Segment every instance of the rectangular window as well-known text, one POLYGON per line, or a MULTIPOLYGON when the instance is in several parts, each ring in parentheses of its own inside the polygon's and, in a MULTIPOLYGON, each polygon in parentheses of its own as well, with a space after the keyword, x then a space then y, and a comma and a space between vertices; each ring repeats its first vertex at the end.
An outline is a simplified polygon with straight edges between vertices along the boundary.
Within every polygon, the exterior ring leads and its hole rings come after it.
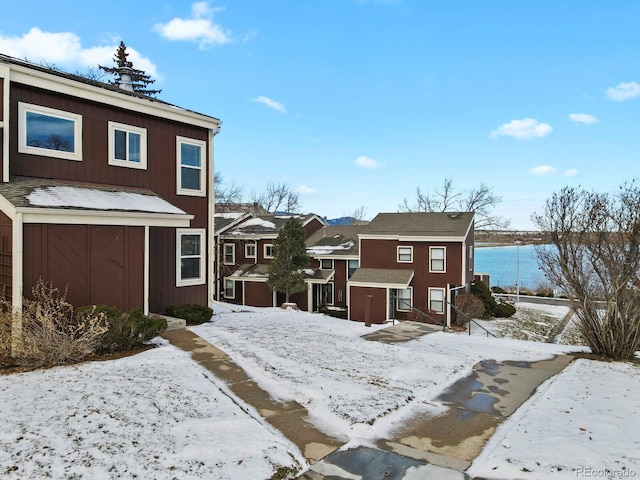
POLYGON ((398 289, 396 295, 396 307, 397 311, 411 311, 412 303, 412 291, 411 287, 406 289, 398 289))
POLYGON ((264 254, 264 258, 266 259, 270 259, 274 258, 274 249, 272 244, 266 244, 265 243, 263 252, 264 254))
POLYGON ((429 310, 436 313, 444 313, 445 300, 445 290, 438 288, 429 288, 429 310))
POLYGON ((22 153, 53 157, 62 159, 78 161, 82 161, 82 119, 81 115, 66 112, 46 107, 19 102, 18 107, 19 128, 18 143, 18 151, 22 153))
POLYGON ((429 271, 442 273, 446 271, 446 264, 445 260, 446 256, 446 247, 430 247, 429 251, 430 259, 429 271))
POLYGON ((359 260, 348 260, 348 278, 352 278, 351 277, 359 267, 359 260))
POLYGON ((333 259, 324 259, 320 260, 320 268, 323 270, 331 270, 334 268, 333 265, 333 259))
POLYGON ((109 165, 141 169, 147 169, 147 134, 146 129, 113 122, 109 122, 108 126, 109 134, 109 165))
POLYGON ((413 255, 413 247, 409 246, 398 246, 397 249, 397 263, 411 263, 413 255))
POLYGON ((176 236, 177 249, 176 262, 176 286, 200 285, 205 283, 205 229, 176 229, 176 236))
POLYGON ((474 266, 473 257, 474 252, 474 248, 473 246, 469 246, 469 271, 473 271, 474 266))
POLYGON ((255 244, 245 244, 245 258, 255 258, 256 256, 256 249, 255 244))
POLYGON ((229 265, 234 265, 235 263, 235 244, 224 244, 224 264, 229 265))
POLYGON ((225 279, 225 291, 224 295, 226 299, 234 299, 235 297, 235 281, 227 279, 225 279))
POLYGON ((182 137, 177 137, 177 194, 181 195, 202 196, 206 196, 206 142, 182 137))

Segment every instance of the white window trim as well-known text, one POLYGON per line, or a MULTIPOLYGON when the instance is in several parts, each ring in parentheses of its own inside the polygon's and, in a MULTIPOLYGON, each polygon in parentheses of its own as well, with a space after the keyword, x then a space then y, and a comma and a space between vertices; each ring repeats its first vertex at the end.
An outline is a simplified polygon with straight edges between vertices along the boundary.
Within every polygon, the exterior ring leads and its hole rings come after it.
POLYGON ((447 252, 446 251, 446 247, 442 246, 431 246, 433 247, 429 247, 429 272, 432 273, 446 273, 447 268, 446 263, 447 252), (432 250, 433 250, 436 249, 443 250, 444 255, 443 256, 443 269, 441 270, 433 270, 432 267, 432 250))
POLYGON ((469 256, 468 260, 469 266, 469 271, 473 271, 474 267, 474 263, 473 259, 474 253, 474 246, 469 246, 469 256))
POLYGON ((446 307, 446 292, 444 288, 437 288, 431 287, 429 288, 428 289, 428 306, 429 310, 435 312, 435 313, 444 314, 446 307), (432 292, 434 291, 438 291, 442 292, 442 310, 440 311, 431 310, 432 296, 432 292))
MULTIPOLYGON (((206 159, 207 155, 206 150, 206 143, 207 142, 186 137, 176 136, 176 153, 177 183, 177 195, 199 196, 206 197, 206 159), (199 146, 201 154, 200 181, 200 190, 182 188, 182 172, 181 145, 184 143, 199 146)), ((187 166, 186 168, 196 168, 187 166)))
POLYGON ((320 269, 323 270, 333 270, 334 268, 334 259, 320 259, 320 269), (331 265, 329 268, 325 268, 323 267, 323 263, 324 261, 328 261, 332 264, 331 265))
POLYGON ((227 299, 235 299, 236 293, 236 282, 227 278, 226 280, 225 278, 224 291, 224 298, 227 299), (232 295, 227 295, 227 282, 231 282, 232 286, 233 284, 232 291, 232 295))
POLYGON ((176 229, 176 287, 189 286, 205 284, 206 266, 206 229, 176 229), (201 238, 200 244, 201 248, 200 257, 200 277, 191 279, 181 279, 181 237, 184 235, 199 235, 201 238))
MULTIPOLYGON (((138 169, 147 170, 147 132, 146 128, 137 127, 110 121, 109 120, 108 125, 109 153, 108 164, 114 166, 138 169), (138 163, 132 161, 116 159, 115 156, 115 148, 114 144, 115 138, 115 130, 123 131, 127 133, 127 145, 129 138, 128 133, 136 133, 140 135, 140 162, 138 163)), ((129 152, 127 151, 127 157, 129 152)))
POLYGON ((245 258, 256 258, 256 253, 255 244, 251 243, 247 243, 249 244, 245 244, 245 258), (250 248, 253 248, 253 254, 250 254, 249 251, 250 248))
MULTIPOLYGON (((404 309, 399 307, 400 301, 400 297, 399 297, 396 292, 396 299, 395 297, 396 306, 395 304, 396 310, 396 311, 403 312, 410 312, 412 308, 406 309, 404 309)), ((410 293, 409 302, 410 307, 413 306, 413 287, 409 287, 406 289, 408 289, 410 293)), ((397 289, 400 290, 406 290, 404 289, 397 289)))
POLYGON ((264 244, 263 247, 263 255, 265 259, 272 259, 274 258, 273 253, 273 244, 264 244), (267 255, 267 248, 270 247, 272 251, 272 255, 267 255))
MULTIPOLYGON (((359 267, 359 263, 360 263, 358 259, 352 259, 347 261, 346 269, 347 279, 350 279, 349 272, 350 266, 349 268, 349 263, 350 261, 354 261, 358 262, 358 268, 357 266, 355 270, 357 270, 359 267)), ((355 271, 354 272, 355 274, 355 271)))
POLYGON ((18 107, 19 130, 18 137, 18 152, 23 153, 76 161, 82 161, 82 117, 81 115, 42 106, 19 102, 18 107), (32 112, 43 115, 69 120, 74 122, 74 152, 67 152, 36 147, 27 145, 27 112, 32 112))
POLYGON ((400 263, 413 263, 413 246, 397 246, 397 262, 400 263), (409 249, 410 255, 410 260, 401 260, 400 257, 400 250, 403 249, 409 249))
POLYGON ((226 265, 235 265, 236 255, 235 243, 224 243, 223 246, 223 263, 226 265), (227 262, 226 258, 227 256, 227 247, 231 247, 232 262, 231 263, 227 262))

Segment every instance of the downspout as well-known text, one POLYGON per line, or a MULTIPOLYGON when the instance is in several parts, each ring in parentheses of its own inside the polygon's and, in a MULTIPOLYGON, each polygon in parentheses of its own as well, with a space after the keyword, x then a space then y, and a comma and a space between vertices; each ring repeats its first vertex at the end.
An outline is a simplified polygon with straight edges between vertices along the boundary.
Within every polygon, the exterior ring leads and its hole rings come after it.
POLYGON ((149 281, 150 277, 149 276, 150 261, 149 250, 150 243, 149 241, 150 229, 150 225, 144 225, 144 268, 143 291, 144 299, 143 310, 145 315, 149 315, 149 296, 150 292, 149 281))
POLYGON ((4 66, 0 66, 0 75, 3 79, 3 95, 2 116, 0 122, 0 128, 2 132, 2 181, 6 183, 9 179, 10 168, 9 167, 9 136, 10 96, 10 68, 4 66))
POLYGON ((12 308, 13 312, 12 329, 11 351, 16 353, 21 349, 22 343, 22 313, 23 291, 23 213, 17 212, 12 222, 12 308))
POLYGON ((215 274, 217 266, 215 255, 215 200, 214 177, 214 138, 220 131, 221 124, 218 122, 216 130, 209 130, 209 150, 211 170, 210 175, 210 189, 208 211, 208 227, 207 232, 208 254, 208 278, 207 287, 208 303, 213 303, 217 287, 218 279, 215 274))

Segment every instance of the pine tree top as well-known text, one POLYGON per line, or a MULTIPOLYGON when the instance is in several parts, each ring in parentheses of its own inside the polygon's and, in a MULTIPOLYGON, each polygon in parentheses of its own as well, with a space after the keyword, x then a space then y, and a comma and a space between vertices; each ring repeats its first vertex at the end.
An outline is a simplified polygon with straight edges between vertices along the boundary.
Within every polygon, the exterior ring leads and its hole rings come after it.
POLYGON ((129 53, 127 52, 125 43, 121 41, 113 59, 116 65, 115 67, 108 67, 99 65, 99 68, 106 73, 117 77, 107 83, 113 85, 120 85, 122 78, 122 74, 127 73, 131 78, 131 86, 134 92, 149 96, 155 96, 161 92, 161 90, 148 89, 147 87, 156 81, 142 70, 133 68, 133 63, 128 60, 129 53))

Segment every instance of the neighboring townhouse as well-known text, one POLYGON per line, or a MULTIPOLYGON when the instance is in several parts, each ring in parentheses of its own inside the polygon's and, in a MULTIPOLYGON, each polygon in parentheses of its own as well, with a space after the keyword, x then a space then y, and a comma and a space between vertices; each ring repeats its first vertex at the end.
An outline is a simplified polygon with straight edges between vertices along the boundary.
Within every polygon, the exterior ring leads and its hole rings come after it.
POLYGON ((213 258, 213 141, 221 126, 218 119, 178 107, 122 88, 63 73, 5 56, 0 54, 0 162, 2 169, 0 188, 0 284, 17 309, 39 278, 54 283, 73 305, 106 304, 122 309, 141 308, 145 312, 161 313, 166 305, 194 303, 206 305, 214 298, 213 258))
MULTIPOLYGON (((236 304, 263 307, 282 305, 285 295, 270 291, 266 284, 267 276, 267 268, 274 256, 274 241, 278 236, 279 230, 291 215, 261 215, 247 218, 216 234, 216 244, 220 260, 219 267, 220 288, 217 292, 217 299, 236 304)), ((323 220, 315 214, 297 215, 305 230, 307 238, 324 225, 323 220)), ((308 295, 304 293, 292 296, 291 301, 296 302, 299 308, 306 310, 309 304, 308 295)), ((321 276, 323 272, 308 270, 308 281, 317 280, 316 276, 321 276)))
POLYGON ((310 311, 317 311, 324 306, 332 310, 347 311, 347 282, 359 267, 359 244, 358 235, 366 231, 368 225, 348 225, 344 226, 327 226, 320 229, 307 240, 307 251, 311 258, 311 268, 328 273, 327 277, 328 281, 320 281, 310 282, 312 290, 311 295, 312 299, 310 311))
POLYGON ((414 307, 441 321, 451 322, 451 311, 447 301, 451 301, 451 292, 468 288, 474 277, 473 255, 474 251, 474 214, 469 212, 459 213, 380 213, 366 226, 366 230, 358 235, 360 266, 347 282, 349 319, 373 323, 382 323, 392 318, 409 319, 414 307))

